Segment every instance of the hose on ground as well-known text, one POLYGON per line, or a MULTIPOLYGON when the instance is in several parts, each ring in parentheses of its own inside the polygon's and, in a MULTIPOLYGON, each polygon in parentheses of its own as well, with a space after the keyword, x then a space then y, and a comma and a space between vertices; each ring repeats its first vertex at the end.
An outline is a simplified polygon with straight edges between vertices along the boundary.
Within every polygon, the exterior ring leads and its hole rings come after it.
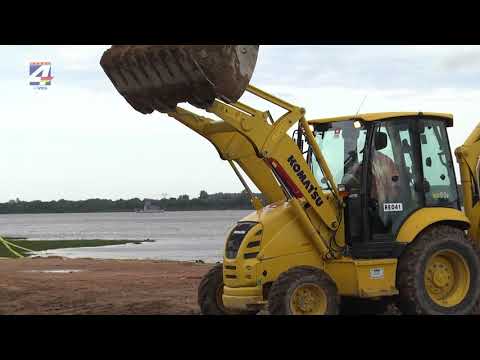
POLYGON ((2 237, 0 235, 0 243, 4 245, 6 249, 19 258, 23 258, 25 256, 20 253, 14 250, 13 248, 17 248, 28 252, 33 252, 33 250, 29 249, 26 248, 13 243, 6 240, 2 237))

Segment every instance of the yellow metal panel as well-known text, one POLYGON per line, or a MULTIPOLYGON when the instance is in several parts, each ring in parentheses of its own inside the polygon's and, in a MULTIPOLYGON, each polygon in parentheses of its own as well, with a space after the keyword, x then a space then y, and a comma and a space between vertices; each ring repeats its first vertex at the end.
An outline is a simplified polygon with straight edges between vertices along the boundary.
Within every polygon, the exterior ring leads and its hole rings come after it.
POLYGON ((243 297, 252 296, 261 296, 262 294, 262 288, 261 286, 257 286, 251 287, 246 286, 239 288, 224 286, 224 294, 231 296, 245 296, 243 297))
POLYGON ((266 301, 264 301, 262 296, 232 296, 224 294, 222 298, 224 306, 228 309, 235 310, 242 310, 244 311, 249 310, 252 305, 261 305, 261 306, 265 305, 266 301))
MULTIPOLYGON (((251 283, 242 285, 238 282, 233 282, 226 279, 226 284, 229 288, 229 296, 258 296, 263 284, 272 282, 278 279, 281 274, 293 267, 302 266, 311 266, 325 271, 330 276, 337 286, 340 295, 347 296, 372 297, 394 295, 398 293, 395 286, 397 259, 354 260, 350 258, 331 261, 326 263, 318 256, 317 252, 312 249, 310 251, 271 258, 258 262, 256 266, 257 280, 256 287, 252 287, 251 283)), ((236 262, 238 268, 242 260, 236 262)))
POLYGON ((399 293, 395 287, 397 259, 354 260, 350 258, 345 258, 333 261, 325 264, 325 271, 330 275, 337 285, 339 293, 342 295, 364 297, 372 297, 394 295, 399 293))
MULTIPOLYGON (((345 258, 340 260, 336 260, 325 265, 325 270, 331 277, 336 284, 340 295, 347 296, 369 297, 388 296, 399 294, 395 284, 397 259, 354 260, 345 258)), ((263 298, 263 291, 262 284, 268 283, 277 279, 279 275, 294 266, 306 265, 322 269, 323 265, 322 261, 315 252, 296 254, 263 261, 259 265, 259 281, 256 286, 231 287, 225 285, 223 299, 226 307, 234 309, 248 309, 248 305, 265 305, 268 300, 263 298)))
POLYGON ((325 271, 329 274, 336 284, 338 291, 340 295, 347 295, 354 296, 358 294, 358 282, 355 264, 353 260, 344 258, 340 260, 336 260, 329 262, 325 265, 325 271))
POLYGON ((398 294, 395 284, 396 282, 396 273, 397 259, 379 259, 377 260, 356 260, 355 263, 357 271, 358 283, 358 296, 363 297, 370 297, 394 295, 398 294))
POLYGON ((275 281, 282 273, 294 267, 301 266, 312 266, 320 269, 324 269, 324 263, 322 259, 312 247, 310 251, 282 256, 261 261, 258 265, 258 270, 259 280, 263 284, 275 281))
POLYGON ((301 224, 298 217, 298 214, 292 206, 290 202, 278 203, 268 206, 261 210, 260 214, 260 220, 264 227, 263 241, 260 253, 259 255, 261 259, 275 258, 287 255, 305 252, 313 249, 310 234, 301 224))
POLYGON ((460 223, 466 227, 470 226, 470 222, 464 213, 456 209, 448 208, 436 207, 434 208, 423 208, 415 212, 411 215, 408 218, 402 225, 397 237, 397 241, 403 243, 408 243, 414 240, 419 233, 427 227, 435 223, 443 221, 452 221, 460 223))
POLYGON ((471 222, 471 227, 469 230, 469 237, 478 245, 476 246, 480 246, 480 203, 478 202, 472 207, 469 218, 471 222))
POLYGON ((465 145, 471 145, 477 143, 480 139, 480 123, 479 123, 472 132, 467 139, 464 144, 465 145))
POLYGON ((469 237, 480 247, 480 203, 478 202, 474 203, 473 191, 476 186, 479 187, 480 155, 480 125, 479 123, 466 140, 464 144, 455 150, 455 154, 460 167, 461 181, 463 189, 464 210, 471 223, 471 227, 469 230, 469 237))
MULTIPOLYGON (((369 121, 387 120, 393 118, 404 116, 415 116, 419 115, 419 112, 382 112, 378 113, 370 113, 355 115, 350 115, 337 117, 314 119, 308 121, 309 124, 316 124, 330 122, 334 122, 350 120, 354 118, 360 120, 371 122, 369 121)), ((453 124, 453 115, 448 113, 422 112, 423 116, 434 116, 444 120, 448 121, 450 126, 453 124)))
MULTIPOLYGON (((241 221, 242 221, 249 222, 247 221, 255 222, 259 222, 260 220, 259 215, 262 210, 263 212, 265 208, 264 208, 259 211, 255 211, 250 213, 240 220, 241 221)), ((283 201, 279 201, 278 203, 282 203, 285 201, 281 200, 283 201)), ((271 204, 272 206, 275 204, 271 204)))
POLYGON ((224 292, 222 298, 224 306, 229 309, 244 310, 248 310, 249 306, 254 305, 265 305, 267 300, 263 299, 262 288, 261 286, 253 287, 247 287, 235 288, 224 286, 224 292))

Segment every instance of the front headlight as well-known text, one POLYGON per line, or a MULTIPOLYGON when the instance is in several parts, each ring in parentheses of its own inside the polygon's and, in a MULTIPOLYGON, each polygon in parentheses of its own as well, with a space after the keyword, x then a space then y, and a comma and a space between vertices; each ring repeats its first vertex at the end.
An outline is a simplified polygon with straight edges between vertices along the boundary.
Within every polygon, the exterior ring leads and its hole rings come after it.
POLYGON ((225 258, 232 259, 236 258, 237 254, 242 242, 249 230, 253 228, 253 227, 259 223, 255 222, 239 222, 230 233, 226 243, 225 258))

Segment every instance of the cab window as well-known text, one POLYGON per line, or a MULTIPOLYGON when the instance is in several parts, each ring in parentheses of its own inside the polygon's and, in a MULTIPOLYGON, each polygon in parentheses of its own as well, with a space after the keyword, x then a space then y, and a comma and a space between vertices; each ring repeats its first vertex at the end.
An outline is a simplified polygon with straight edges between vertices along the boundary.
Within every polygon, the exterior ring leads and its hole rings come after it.
MULTIPOLYGON (((336 184, 349 184, 356 187, 360 187, 361 167, 363 159, 363 153, 366 141, 366 137, 367 131, 360 122, 348 121, 343 121, 319 125, 316 128, 315 136, 318 144, 327 163, 336 184)), ((328 188, 325 180, 324 175, 314 156, 311 163, 314 175, 324 190, 328 188)))
POLYGON ((458 195, 454 170, 454 165, 448 141, 447 133, 444 121, 438 120, 424 120, 420 130, 420 136, 422 159, 424 177, 426 189, 425 190, 425 196, 426 206, 436 206, 457 207, 458 199, 458 195))

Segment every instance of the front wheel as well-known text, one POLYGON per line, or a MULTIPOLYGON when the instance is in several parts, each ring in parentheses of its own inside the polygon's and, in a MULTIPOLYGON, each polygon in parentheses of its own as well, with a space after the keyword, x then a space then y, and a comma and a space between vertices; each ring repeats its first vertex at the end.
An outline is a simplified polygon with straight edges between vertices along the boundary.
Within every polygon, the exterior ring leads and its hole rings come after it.
POLYGON ((216 265, 207 272, 202 279, 198 289, 198 304, 202 314, 207 315, 254 315, 258 312, 254 311, 248 312, 249 311, 242 312, 230 310, 224 307, 222 296, 224 284, 223 279, 223 264, 216 264, 216 265))
POLYGON ((397 288, 399 289, 398 306, 404 314, 431 314, 435 315, 450 314, 473 314, 478 312, 480 293, 480 261, 476 250, 463 231, 454 227, 443 225, 437 225, 428 229, 417 238, 405 251, 399 260, 397 272, 397 288))
POLYGON ((338 314, 339 308, 339 298, 336 286, 332 280, 326 273, 319 269, 308 267, 297 267, 289 270, 281 274, 273 284, 269 293, 268 306, 270 314, 275 315, 334 315, 338 314))

